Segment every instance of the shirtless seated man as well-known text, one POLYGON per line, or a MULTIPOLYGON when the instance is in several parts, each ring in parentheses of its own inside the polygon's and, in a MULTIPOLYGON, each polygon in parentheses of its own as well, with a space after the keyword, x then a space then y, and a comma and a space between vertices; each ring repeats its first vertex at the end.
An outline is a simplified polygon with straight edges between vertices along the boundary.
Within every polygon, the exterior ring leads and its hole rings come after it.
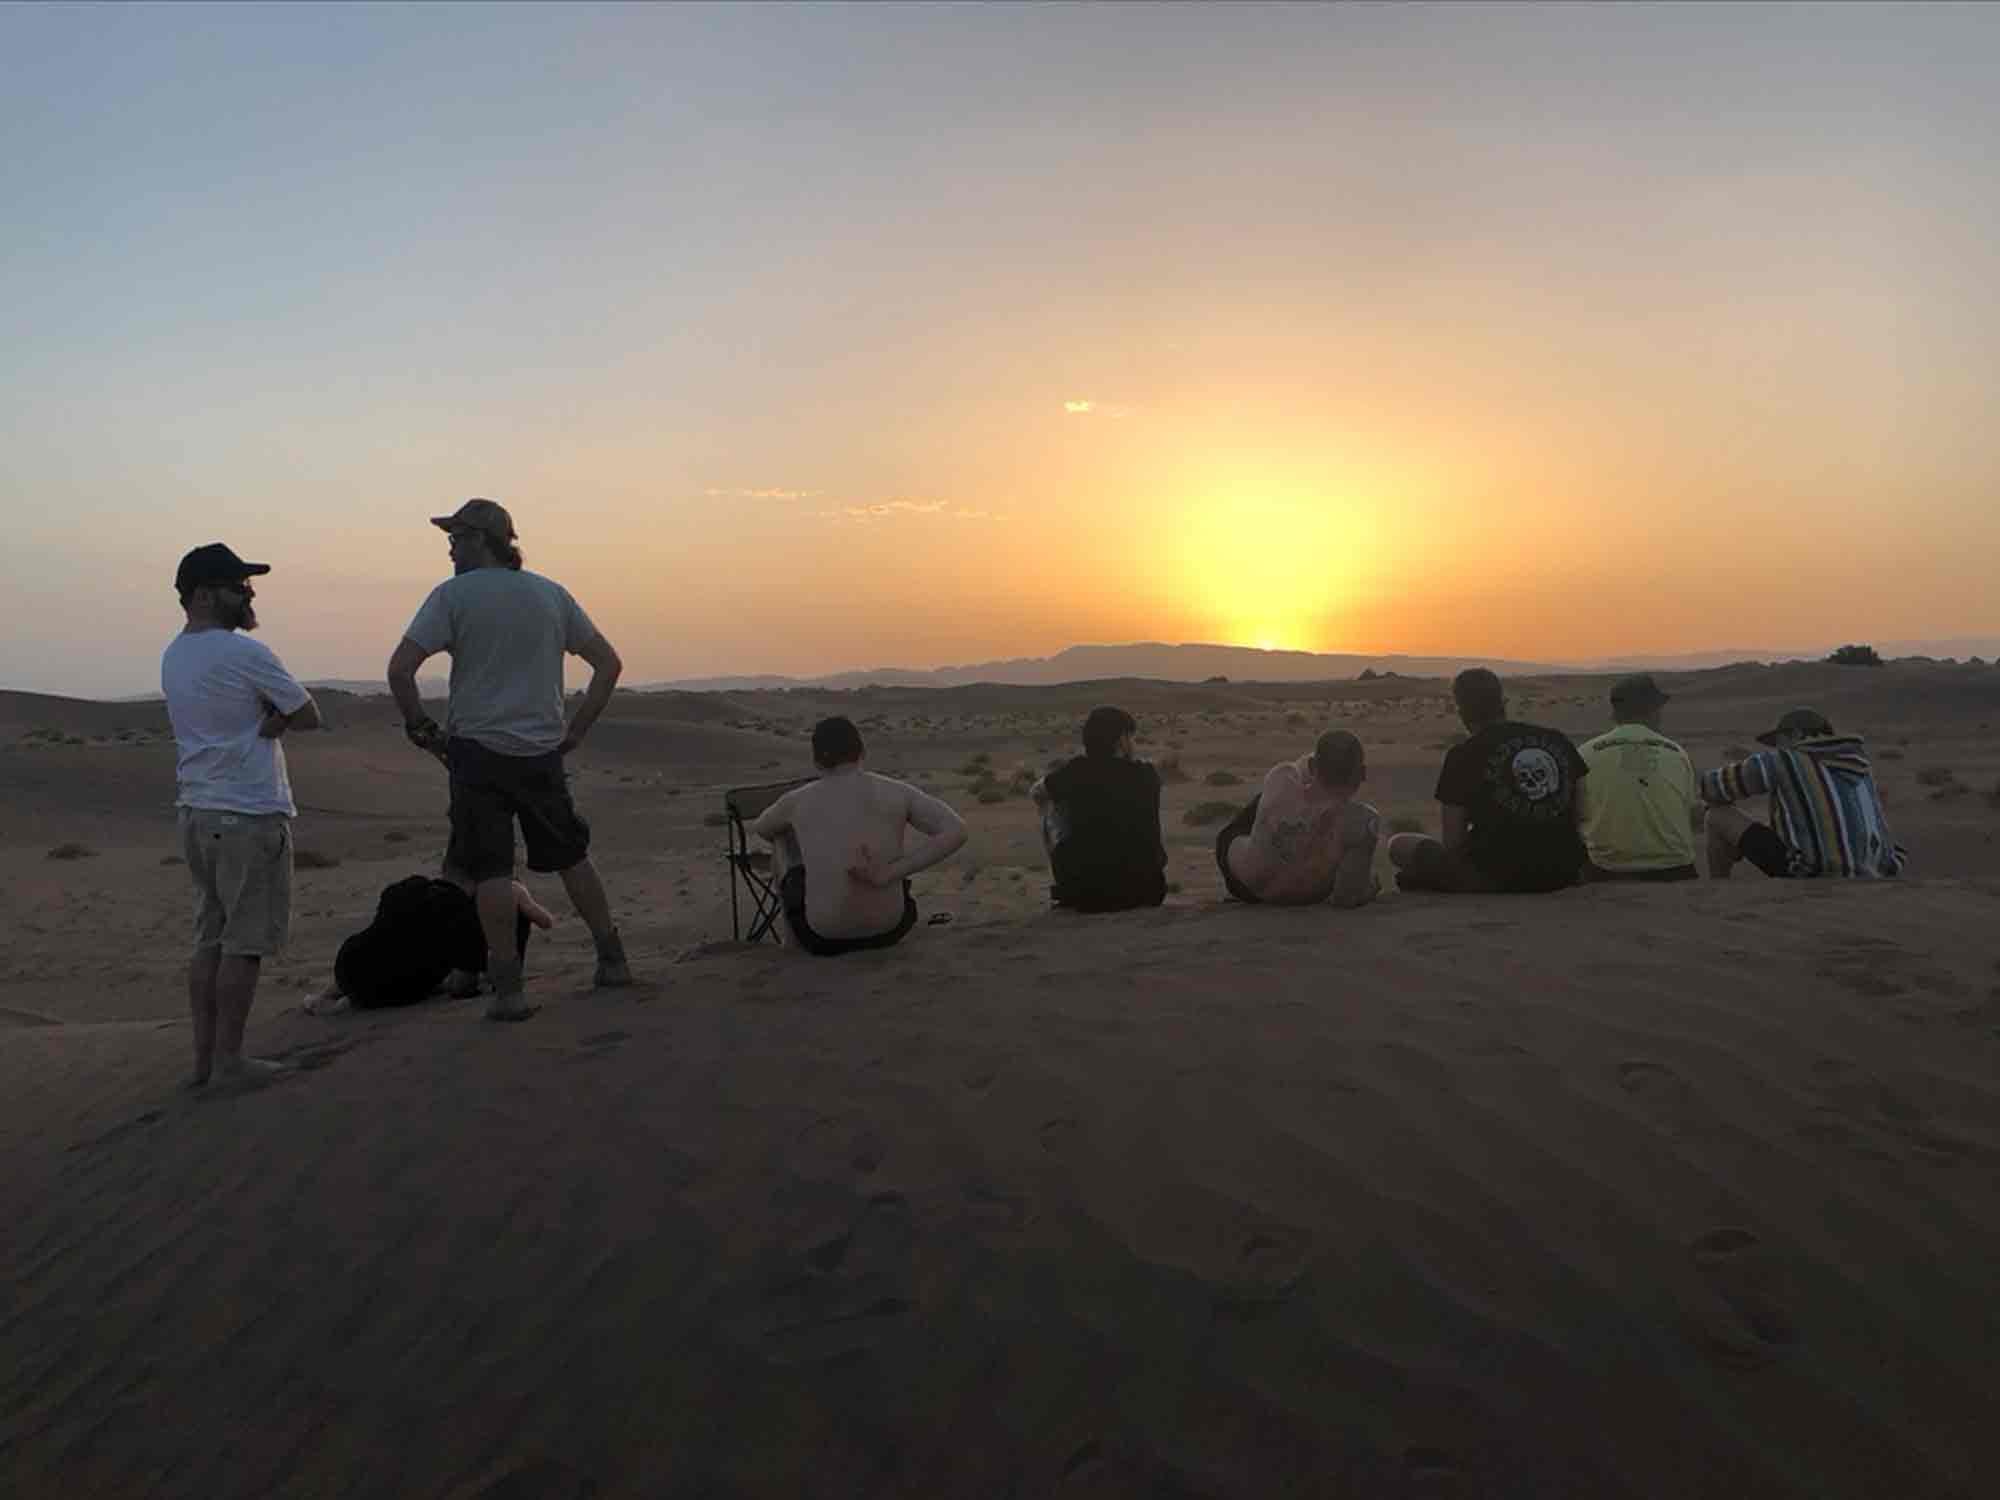
POLYGON ((774 845, 781 900, 792 936, 805 951, 822 956, 893 945, 913 928, 918 914, 907 877, 949 857, 966 842, 966 825, 948 806, 918 788, 865 770, 863 737, 847 717, 831 717, 814 726, 812 745, 818 778, 783 795, 756 819, 751 830, 774 845), (925 837, 906 850, 905 830, 912 826, 925 837))
POLYGON ((1311 755, 1272 767, 1261 791, 1218 836, 1216 858, 1229 894, 1248 903, 1311 904, 1330 899, 1338 907, 1359 907, 1380 891, 1372 866, 1380 829, 1378 811, 1355 796, 1366 777, 1365 755, 1359 739, 1346 731, 1328 731, 1320 736, 1311 755))

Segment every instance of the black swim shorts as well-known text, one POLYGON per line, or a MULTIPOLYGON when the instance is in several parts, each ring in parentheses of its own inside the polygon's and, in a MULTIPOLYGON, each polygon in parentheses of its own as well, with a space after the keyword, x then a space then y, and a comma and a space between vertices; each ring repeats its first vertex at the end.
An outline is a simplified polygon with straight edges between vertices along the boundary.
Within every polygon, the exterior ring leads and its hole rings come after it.
POLYGON ((1215 847, 1216 860, 1228 895, 1244 903, 1257 904, 1260 898, 1237 879, 1230 867, 1228 856, 1229 847, 1237 840, 1249 836, 1253 829, 1261 798, 1259 794, 1252 797, 1248 803, 1218 834, 1215 847))
POLYGON ((802 949, 817 956, 836 956, 850 952, 889 947, 900 941, 916 924, 918 912, 909 880, 903 881, 904 909, 898 924, 884 933, 856 938, 826 938, 812 929, 806 917, 806 879, 803 865, 792 865, 780 880, 779 891, 788 926, 802 949))

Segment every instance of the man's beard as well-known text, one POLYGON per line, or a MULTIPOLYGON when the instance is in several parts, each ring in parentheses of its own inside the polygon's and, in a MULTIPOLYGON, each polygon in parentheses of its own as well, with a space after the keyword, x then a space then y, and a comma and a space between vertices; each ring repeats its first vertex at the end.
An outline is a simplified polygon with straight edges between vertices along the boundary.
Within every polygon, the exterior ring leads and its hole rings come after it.
POLYGON ((258 622, 252 602, 246 600, 224 614, 224 624, 227 629, 251 632, 257 628, 258 622))

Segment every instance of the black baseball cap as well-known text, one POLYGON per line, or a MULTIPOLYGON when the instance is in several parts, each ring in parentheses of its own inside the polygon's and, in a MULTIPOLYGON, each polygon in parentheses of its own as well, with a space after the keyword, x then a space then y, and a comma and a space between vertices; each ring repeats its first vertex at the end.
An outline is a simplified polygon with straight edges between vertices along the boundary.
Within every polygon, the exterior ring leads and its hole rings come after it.
POLYGON ((1661 705, 1669 701, 1671 696, 1660 688, 1650 673, 1638 673, 1623 677, 1612 686, 1609 693, 1609 701, 1615 707, 1645 708, 1661 705))
POLYGON ((197 547, 189 552, 181 559, 176 572, 175 587, 177 592, 185 593, 199 586, 238 582, 249 577, 267 574, 272 570, 269 564, 243 561, 228 545, 217 542, 197 547))
POLYGON ((1782 734, 1798 734, 1804 736, 1826 736, 1835 732, 1829 720, 1817 710, 1801 707, 1785 712, 1775 728, 1755 736, 1761 744, 1773 745, 1782 734))

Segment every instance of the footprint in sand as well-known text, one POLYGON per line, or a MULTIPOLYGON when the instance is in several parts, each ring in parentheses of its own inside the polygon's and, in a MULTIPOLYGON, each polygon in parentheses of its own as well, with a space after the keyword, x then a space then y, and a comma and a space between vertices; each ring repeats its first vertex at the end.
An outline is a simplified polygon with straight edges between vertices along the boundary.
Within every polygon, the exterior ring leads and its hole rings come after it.
POLYGON ((1620 1062, 1615 1069, 1618 1086, 1633 1097, 1641 1112, 1658 1128, 1670 1135, 1683 1135, 1697 1123, 1696 1095, 1688 1081, 1669 1065, 1651 1060, 1639 1059, 1620 1062))
POLYGON ((743 1326, 760 1354, 783 1364, 815 1363, 848 1355, 894 1334, 915 1305, 911 1287, 911 1262, 916 1230, 908 1202, 900 1193, 884 1192, 869 1197, 849 1229, 823 1238, 806 1248, 793 1268, 764 1283, 743 1326))
POLYGON ((1272 1221, 1245 1226, 1236 1245, 1235 1265, 1225 1269, 1217 1289, 1218 1311, 1244 1321, 1274 1308, 1286 1300, 1302 1280, 1307 1269, 1313 1241, 1308 1231, 1272 1221))
POLYGON ((1757 1369, 1784 1355, 1798 1340, 1796 1328, 1784 1305, 1780 1262, 1752 1230, 1736 1226, 1721 1226, 1705 1232, 1689 1242, 1689 1255, 1697 1270, 1733 1317, 1698 1319, 1695 1333, 1704 1352, 1720 1363, 1739 1369, 1757 1369))

